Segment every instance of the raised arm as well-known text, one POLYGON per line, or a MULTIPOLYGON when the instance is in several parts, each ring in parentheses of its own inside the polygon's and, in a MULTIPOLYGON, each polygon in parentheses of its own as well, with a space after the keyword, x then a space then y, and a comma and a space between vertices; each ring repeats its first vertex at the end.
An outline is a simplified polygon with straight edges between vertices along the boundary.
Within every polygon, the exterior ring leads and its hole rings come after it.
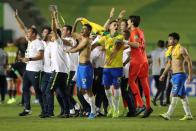
POLYGON ((119 20, 123 20, 122 19, 124 16, 126 12, 126 10, 122 10, 119 14, 117 19, 119 20))
POLYGON ((17 8, 14 13, 14 16, 21 30, 24 34, 25 36, 27 32, 27 29, 23 22, 18 15, 18 13, 17 8))
POLYGON ((55 39, 58 39, 57 29, 55 19, 55 12, 53 11, 51 12, 52 20, 52 30, 54 34, 55 39))
MULTIPOLYGON (((124 16, 126 12, 126 10, 122 10, 119 14, 117 18, 117 22, 119 26, 121 22, 123 17, 124 17, 124 16)), ((120 28, 120 26, 117 27, 120 28)))
POLYGON ((187 81, 189 84, 192 80, 192 62, 190 57, 186 48, 183 48, 181 49, 182 55, 184 58, 185 62, 187 62, 188 66, 188 76, 187 81))
POLYGON ((54 13, 55 22, 56 26, 58 29, 62 29, 62 26, 59 21, 58 12, 57 8, 54 6, 52 6, 54 13))
POLYGON ((81 39, 81 35, 78 33, 76 33, 76 29, 78 24, 82 19, 83 18, 77 18, 74 23, 72 30, 72 37, 74 37, 76 39, 80 40, 81 39))
POLYGON ((108 27, 108 26, 111 20, 114 15, 115 8, 112 8, 110 12, 109 18, 107 20, 104 25, 104 27, 107 31, 108 27))

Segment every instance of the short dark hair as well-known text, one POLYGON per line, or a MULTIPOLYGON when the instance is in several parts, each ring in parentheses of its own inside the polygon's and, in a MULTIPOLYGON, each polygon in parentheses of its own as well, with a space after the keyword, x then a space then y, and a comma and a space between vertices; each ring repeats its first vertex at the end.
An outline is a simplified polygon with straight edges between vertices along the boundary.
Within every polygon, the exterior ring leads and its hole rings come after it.
POLYGON ((38 33, 37 29, 33 27, 28 28, 31 30, 33 34, 37 35, 38 33))
POLYGON ((134 23, 132 24, 136 27, 138 27, 140 23, 140 16, 139 16, 131 15, 133 16, 129 16, 129 19, 134 23))
POLYGON ((51 31, 51 27, 47 26, 45 26, 42 28, 42 32, 45 28, 46 29, 48 30, 48 35, 51 31))
POLYGON ((56 29, 56 31, 59 36, 60 38, 61 36, 61 30, 60 29, 56 29))
POLYGON ((163 48, 165 46, 165 42, 162 40, 158 40, 157 45, 158 47, 163 48))
POLYGON ((72 26, 68 25, 64 25, 63 27, 66 27, 68 31, 72 32, 72 26))
POLYGON ((171 33, 167 36, 171 37, 175 38, 174 39, 179 41, 180 39, 180 35, 178 33, 174 32, 172 33, 171 33))
POLYGON ((86 26, 91 33, 92 30, 92 26, 89 24, 84 24, 85 28, 86 26))

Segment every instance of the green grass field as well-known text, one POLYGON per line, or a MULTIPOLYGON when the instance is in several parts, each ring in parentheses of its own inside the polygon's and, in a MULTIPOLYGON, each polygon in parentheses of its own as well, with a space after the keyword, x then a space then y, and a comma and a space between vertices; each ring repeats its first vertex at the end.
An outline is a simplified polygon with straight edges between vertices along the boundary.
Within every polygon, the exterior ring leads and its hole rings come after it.
MULTIPOLYGON (((196 127, 196 118, 191 121, 179 121, 180 118, 183 117, 184 113, 181 102, 179 101, 174 114, 170 121, 166 121, 159 117, 159 114, 165 112, 168 107, 153 107, 154 111, 150 118, 143 119, 139 116, 135 118, 128 118, 122 117, 114 119, 110 118, 101 117, 91 120, 86 119, 88 118, 68 118, 70 119, 63 118, 59 118, 53 117, 55 118, 42 119, 38 117, 39 111, 39 105, 32 105, 33 114, 29 116, 25 117, 19 117, 18 114, 22 109, 22 107, 15 105, 9 105, 5 104, 0 106, 0 131, 57 131, 120 131, 130 131, 128 130, 137 131, 155 131, 159 130, 164 131, 195 131, 196 127)), ((196 98, 191 97, 193 98, 189 98, 190 102, 191 109, 193 116, 196 116, 196 98)), ((57 115, 59 109, 56 103, 55 108, 55 114, 57 115)))
POLYGON ((3 25, 3 6, 1 2, 0 5, 0 19, 1 17, 0 22, 0 27, 4 26, 3 25))

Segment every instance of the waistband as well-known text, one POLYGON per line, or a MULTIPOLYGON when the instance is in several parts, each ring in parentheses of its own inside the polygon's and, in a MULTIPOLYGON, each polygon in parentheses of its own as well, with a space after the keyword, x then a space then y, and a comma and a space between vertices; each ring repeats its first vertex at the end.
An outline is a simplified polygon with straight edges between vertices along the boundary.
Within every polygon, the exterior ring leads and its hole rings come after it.
POLYGON ((78 64, 82 66, 87 65, 92 65, 90 61, 88 61, 84 63, 80 63, 78 64))
POLYGON ((63 75, 68 75, 68 73, 60 72, 52 71, 52 74, 56 74, 63 75))
POLYGON ((177 72, 179 73, 174 73, 171 75, 178 75, 176 74, 186 75, 186 73, 184 72, 177 72))

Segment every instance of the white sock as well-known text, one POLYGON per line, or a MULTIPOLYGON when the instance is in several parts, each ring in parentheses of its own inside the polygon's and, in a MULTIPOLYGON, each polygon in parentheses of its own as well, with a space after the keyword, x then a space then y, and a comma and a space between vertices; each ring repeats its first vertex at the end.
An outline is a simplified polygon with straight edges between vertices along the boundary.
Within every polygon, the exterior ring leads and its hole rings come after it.
POLYGON ((87 93, 86 92, 83 96, 87 103, 89 103, 89 97, 87 93))
POLYGON ((189 105, 188 98, 186 97, 182 99, 181 100, 182 104, 185 112, 187 116, 192 116, 191 113, 189 105))
POLYGON ((172 98, 171 103, 168 109, 167 115, 170 116, 172 115, 176 106, 178 101, 178 97, 172 97, 171 100, 172 98))
POLYGON ((91 109, 91 113, 95 114, 96 113, 95 108, 96 108, 95 103, 95 98, 96 97, 93 96, 89 97, 89 102, 91 109))
POLYGON ((105 91, 108 101, 110 107, 113 107, 112 94, 111 90, 109 89, 107 90, 106 88, 105 91))
POLYGON ((100 108, 96 107, 96 112, 100 112, 100 108))
POLYGON ((114 105, 115 111, 118 111, 119 109, 119 104, 120 92, 120 88, 118 89, 114 89, 114 105))
POLYGON ((74 109, 70 109, 70 114, 75 114, 75 110, 74 109))
POLYGON ((80 106, 77 102, 74 107, 76 110, 80 110, 80 106))

